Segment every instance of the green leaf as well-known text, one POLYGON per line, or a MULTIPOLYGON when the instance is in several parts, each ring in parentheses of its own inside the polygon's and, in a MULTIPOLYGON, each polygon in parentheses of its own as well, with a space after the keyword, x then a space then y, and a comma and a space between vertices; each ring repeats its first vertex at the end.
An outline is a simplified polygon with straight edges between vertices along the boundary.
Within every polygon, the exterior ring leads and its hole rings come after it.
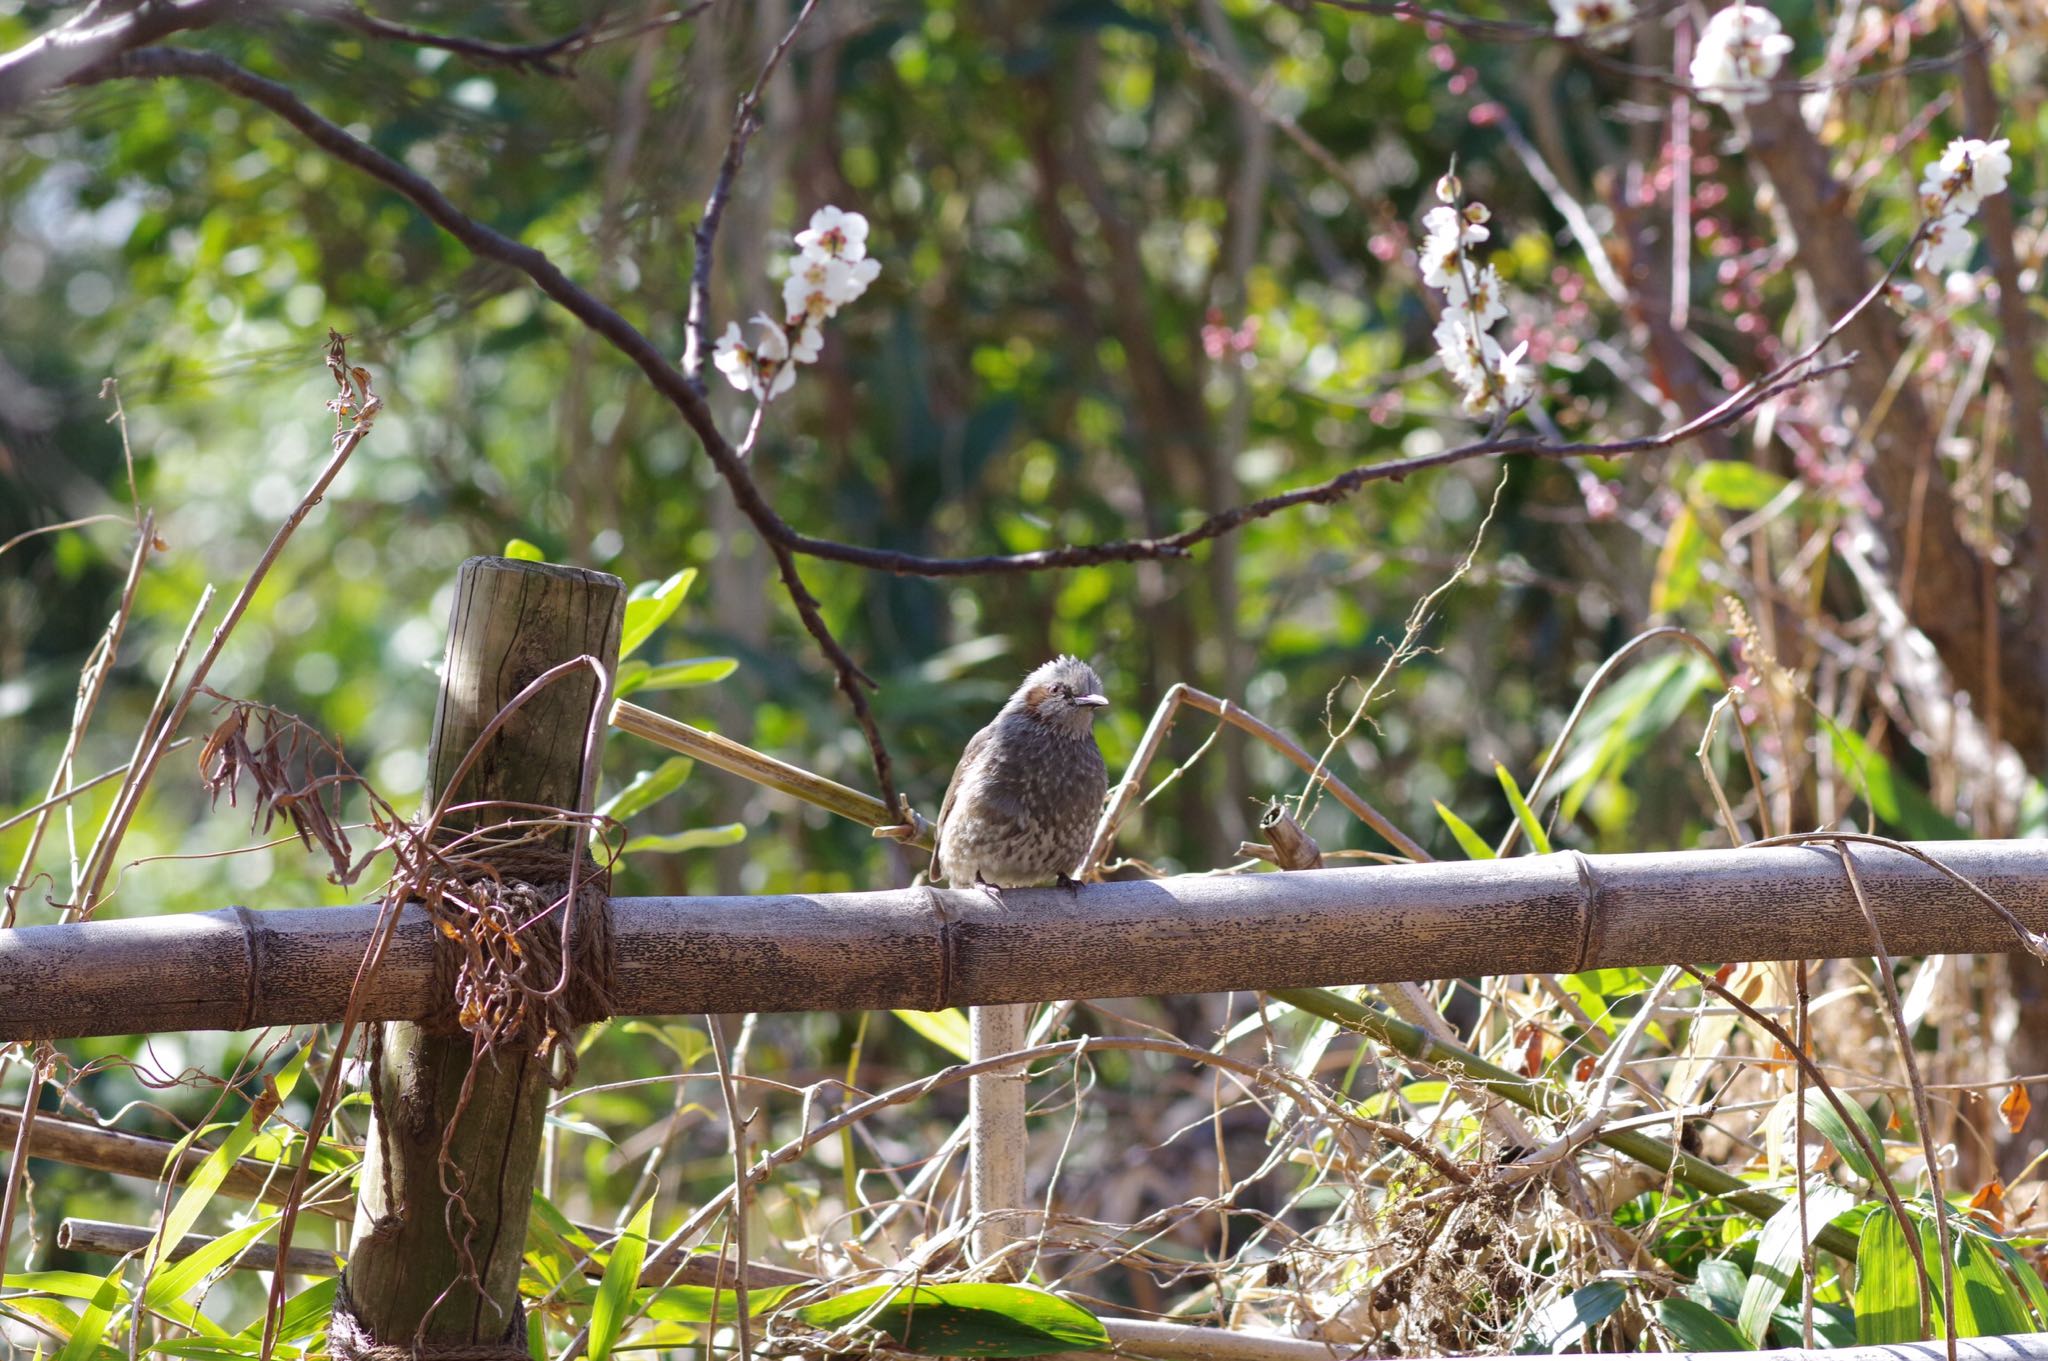
POLYGON ((892 1012, 916 1033, 936 1046, 964 1061, 970 1058, 969 1024, 965 1012, 958 1008, 932 1012, 899 1009, 892 1012))
POLYGON ((631 1311, 631 1304, 645 1258, 650 1229, 653 1200, 651 1196, 642 1202, 610 1254, 590 1313, 588 1351, 591 1361, 607 1361, 631 1311))
POLYGON ((277 1223, 280 1216, 274 1215, 259 1220, 216 1238, 203 1247, 157 1272, 148 1279, 144 1297, 146 1306, 152 1309, 161 1309, 182 1298, 210 1275, 255 1242, 277 1223))
POLYGON ((126 1265, 124 1261, 103 1279, 62 1349, 57 1352, 52 1361, 85 1361, 96 1354, 112 1314, 122 1298, 122 1276, 126 1265))
POLYGON ((1832 1219, 1855 1203, 1850 1191, 1830 1183, 1822 1182, 1812 1185, 1806 1195, 1805 1218, 1808 1235, 1801 1239, 1801 1210, 1796 1196, 1766 1222, 1758 1241, 1748 1284, 1735 1322, 1752 1347, 1761 1344, 1773 1312, 1785 1297, 1790 1284, 1802 1274, 1804 1249, 1832 1219))
POLYGON ((1527 803, 1517 783, 1504 765, 1496 761, 1495 771, 1502 788, 1533 849, 1540 854, 1552 853, 1552 846, 1541 824, 1527 803))
POLYGON ((687 568, 658 584, 644 583, 636 587, 625 608, 619 656, 623 660, 629 657, 652 636, 655 631, 674 614, 697 576, 696 568, 687 568))
POLYGON ((2031 1330, 2048 1324, 2048 1284, 2044 1284, 2040 1276, 2019 1254, 2009 1241, 1993 1235, 1987 1240, 2004 1262, 2009 1271, 2018 1281, 2027 1298, 2037 1321, 2029 1322, 2026 1329, 2031 1330))
MULTIPOLYGON (((1812 1102, 1807 1111, 1808 1120, 1829 1142, 1845 1162, 1867 1183, 1875 1181, 1875 1170, 1849 1129, 1831 1103, 1821 1099, 1812 1102)), ((1856 1127, 1875 1149, 1882 1150, 1882 1138, 1878 1127, 1864 1108, 1853 1099, 1844 1097, 1843 1103, 1856 1127)))
MULTIPOLYGON (((1904 1230, 1888 1207, 1880 1206, 1865 1221, 1859 1237, 1855 1299, 1856 1339, 1858 1346, 1889 1345, 1923 1340, 1919 1301, 1919 1278, 1904 1230)), ((1930 1266, 1934 1266, 1935 1254, 1929 1252, 1930 1266)))
POLYGON ((1525 1338, 1526 1349, 1544 1353, 1556 1353, 1582 1341, 1588 1331, 1614 1313, 1626 1300, 1626 1289, 1619 1281, 1597 1280, 1553 1301, 1538 1311, 1525 1338))
POLYGON ((1680 509, 1669 528, 1655 568, 1650 599, 1652 615, 1667 615, 1701 595, 1701 563, 1706 547, 1706 538, 1701 529, 1698 518, 1689 505, 1680 509))
POLYGON ((636 671, 629 682, 623 675, 618 689, 621 695, 637 690, 667 690, 714 683, 725 679, 736 671, 739 663, 736 658, 715 656, 690 659, 649 667, 642 671, 636 671))
POLYGON ((876 1287, 852 1292, 799 1309, 798 1316, 812 1326, 828 1330, 859 1322, 880 1332, 903 1350, 946 1357, 1029 1357, 1073 1350, 1104 1351, 1112 1345, 1105 1329, 1092 1314, 1050 1292, 1019 1285, 992 1283, 952 1283, 917 1287, 876 1287))
POLYGON ((744 824, 732 823, 713 827, 692 829, 670 834, 645 836, 629 839, 622 848, 621 855, 643 852, 674 853, 735 845, 746 839, 747 830, 744 824))
POLYGON ((1940 810, 1926 792, 1903 777, 1892 763, 1860 736, 1819 715, 1822 723, 1826 726, 1836 762, 1845 771, 1876 817, 1911 840, 1943 840, 1966 839, 1969 833, 1940 810))
MULTIPOLYGON (((647 1310, 649 1317, 663 1322, 708 1323, 715 1319, 729 1325, 738 1315, 738 1296, 736 1290, 728 1288, 715 1290, 710 1286, 674 1285, 662 1289, 653 1295, 647 1310)), ((769 1311, 794 1292, 808 1287, 797 1285, 749 1288, 747 1299, 749 1317, 757 1317, 769 1311)))
MULTIPOLYGON (((1826 1348, 1849 1347, 1855 1345, 1855 1327, 1853 1310, 1843 1303, 1816 1299, 1813 1316, 1814 1336, 1818 1347, 1826 1348)), ((1795 1349, 1803 1344, 1803 1322, 1800 1301, 1792 1300, 1781 1306, 1773 1315, 1772 1339, 1782 1346, 1795 1349)))
POLYGON ((1732 1323, 1739 1312, 1742 1299, 1747 1289, 1748 1275, 1738 1263, 1725 1258, 1714 1258, 1701 1263, 1694 1284, 1686 1290, 1689 1296, 1732 1323))
POLYGON ((1682 717, 1695 696, 1718 685, 1712 666, 1690 650, 1649 658, 1606 686, 1587 706, 1577 731, 1583 735, 1559 764, 1549 787, 1563 790, 1558 815, 1570 822, 1604 779, 1624 773, 1644 751, 1682 717))
MULTIPOLYGON (((282 1341, 317 1337, 324 1344, 339 1283, 338 1278, 329 1278, 316 1283, 287 1300, 279 1314, 277 1337, 282 1341)), ((244 1339, 261 1340, 264 1320, 260 1317, 240 1335, 244 1339)))
POLYGON ((1729 460, 1709 460, 1698 466, 1687 480, 1686 493, 1688 499, 1746 513, 1762 509, 1783 492, 1790 483, 1785 477, 1748 463, 1729 460))
POLYGON ((1484 840, 1462 819, 1441 801, 1435 801, 1434 806, 1440 817, 1449 829, 1457 842, 1471 860, 1489 860, 1496 857, 1493 848, 1484 840))
POLYGON ((92 1300, 104 1285, 104 1278, 92 1274, 67 1271, 42 1271, 8 1274, 1 1283, 7 1290, 23 1290, 75 1299, 92 1300))
POLYGON ((1659 1321, 1677 1340, 1685 1351, 1705 1353, 1736 1352, 1755 1350, 1734 1324, 1694 1300, 1676 1296, 1660 1301, 1657 1307, 1659 1321))
POLYGON ((521 561, 545 562, 545 553, 535 544, 522 538, 515 537, 507 542, 501 556, 509 559, 521 561))
POLYGON ((1956 1270, 1954 1276, 1957 1299, 1957 1332, 1959 1337, 2000 1336, 2027 1331, 2031 1326, 2025 1300, 2017 1284, 2000 1269, 1997 1257, 1978 1233, 1964 1229, 1959 1221, 1953 1226, 1956 1270))
MULTIPOLYGON (((232 1167, 242 1157, 258 1133, 257 1122, 258 1107, 252 1106, 225 1138, 194 1171, 151 1242, 146 1257, 144 1277, 147 1281, 164 1259, 166 1245, 178 1242, 190 1231, 232 1167)), ((280 1071, 270 1086, 280 1104, 290 1095, 313 1048, 309 1040, 280 1071)))
POLYGON ((643 770, 637 773, 631 782, 598 807, 596 815, 624 821, 673 792, 682 785, 694 768, 694 761, 689 757, 674 756, 652 770, 643 770))

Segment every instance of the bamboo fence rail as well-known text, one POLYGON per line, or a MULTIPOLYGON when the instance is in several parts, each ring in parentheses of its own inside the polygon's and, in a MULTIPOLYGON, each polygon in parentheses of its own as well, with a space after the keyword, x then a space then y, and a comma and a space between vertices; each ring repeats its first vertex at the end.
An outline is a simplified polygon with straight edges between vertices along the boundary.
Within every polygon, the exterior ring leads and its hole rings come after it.
MULTIPOLYGON (((1514 972, 1565 973, 1600 967, 1868 955, 1871 936, 1834 845, 1600 856, 1566 853, 1506 860, 1207 876, 1089 885, 1079 891, 1011 890, 999 906, 981 894, 924 887, 852 894, 612 899, 615 966, 609 989, 619 1015, 910 1008, 1433 979, 1514 972)), ((379 912, 375 907, 252 910, 238 907, 200 914, 28 927, 0 933, 0 1041, 314 1023, 340 1018, 379 912)), ((1925 844, 1956 878, 1907 853, 1867 843, 1849 848, 1890 954, 1999 952, 2023 943, 2015 926, 2048 929, 2048 840, 1925 844)), ((408 908, 382 965, 363 987, 362 1020, 418 1020, 430 1005, 435 936, 423 913, 408 908)))

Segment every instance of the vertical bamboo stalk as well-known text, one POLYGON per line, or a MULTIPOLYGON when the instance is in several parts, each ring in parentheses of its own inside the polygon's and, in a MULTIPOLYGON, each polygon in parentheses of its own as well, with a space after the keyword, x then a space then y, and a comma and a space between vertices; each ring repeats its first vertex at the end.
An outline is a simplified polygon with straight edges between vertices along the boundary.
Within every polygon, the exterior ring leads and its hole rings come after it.
MULTIPOLYGON (((970 1207, 974 1220, 971 1245, 974 1259, 987 1260, 1021 1235, 1019 1215, 1025 1207, 1027 1154, 1026 1105, 1026 1073, 1022 1066, 970 1077, 970 1207)), ((969 1007, 971 1059, 979 1061, 1026 1048, 1030 1008, 1027 1004, 969 1007)))
MULTIPOLYGON (((414 1023, 388 1023, 382 1031, 381 1124, 369 1141, 344 1284, 358 1326, 380 1345, 520 1342, 517 1282, 544 1121, 546 1073, 531 1052, 496 1051, 478 1058, 471 1035, 431 1035, 414 1023)), ((460 570, 429 758, 429 806, 438 801, 483 729, 513 697, 550 668, 587 654, 615 671, 625 602, 623 583, 608 574, 523 561, 473 557, 460 570)), ((487 740, 450 803, 498 801, 589 811, 583 757, 599 679, 583 671, 565 676, 530 699, 487 740)), ((443 825, 458 830, 534 816, 531 810, 498 806, 451 814, 443 825)))

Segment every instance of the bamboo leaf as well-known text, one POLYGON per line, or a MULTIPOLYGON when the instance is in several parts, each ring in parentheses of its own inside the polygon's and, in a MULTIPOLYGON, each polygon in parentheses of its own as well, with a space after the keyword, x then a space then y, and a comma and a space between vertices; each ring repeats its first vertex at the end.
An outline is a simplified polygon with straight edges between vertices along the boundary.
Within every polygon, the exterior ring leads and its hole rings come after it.
POLYGON ((1734 1324, 1695 1300, 1675 1296, 1658 1302, 1658 1319, 1687 1352, 1716 1353, 1755 1350, 1734 1324))
POLYGON ((2009 1271, 2018 1281, 2037 1320, 2026 1325, 2029 1330, 2048 1325, 2048 1287, 2037 1272, 2027 1264, 2010 1242, 1998 1236, 1992 1236, 1987 1240, 2001 1258, 2009 1271))
POLYGON ((651 1222, 653 1200, 651 1196, 643 1201, 610 1254, 591 1309, 588 1350, 591 1361, 607 1361, 631 1311, 631 1301, 645 1257, 651 1222))
POLYGON ((622 661, 629 657, 650 638, 655 631, 675 613, 697 576, 696 568, 686 568, 658 584, 642 583, 635 588, 625 607, 619 656, 622 661))
POLYGON ((1441 801, 1434 801, 1434 807, 1459 845, 1471 860, 1487 860, 1495 858, 1493 848, 1483 839, 1462 819, 1441 801))
POLYGON ((144 1279, 148 1279, 164 1259, 166 1245, 179 1242, 192 1228, 234 1164, 242 1157, 273 1109, 290 1095, 313 1048, 310 1042, 299 1050, 266 1087, 265 1097, 244 1114, 224 1140, 205 1159, 188 1180, 185 1189, 166 1216, 147 1252, 144 1279))
POLYGON ((644 836, 628 839, 621 851, 621 855, 644 852, 675 853, 734 845, 744 840, 747 832, 745 824, 732 823, 708 828, 689 829, 676 833, 644 836))
MULTIPOLYGON (((324 1344, 339 1283, 338 1277, 317 1282, 288 1300, 279 1314, 277 1336, 282 1341, 317 1337, 324 1344)), ((244 1339, 261 1341, 264 1324, 261 1316, 239 1335, 244 1339)))
POLYGON ((1549 854, 1553 849, 1540 821, 1529 807, 1517 783, 1504 765, 1496 762, 1495 768, 1497 777, 1519 822, 1533 849, 1540 854, 1549 854))
POLYGON ((898 1009, 892 1013, 920 1036, 964 1062, 970 1058, 969 1024, 965 1012, 958 1008, 932 1012, 898 1009))
POLYGON ((689 757, 676 756, 668 759, 655 769, 639 771, 633 780, 597 808, 596 815, 624 821, 680 788, 694 768, 694 761, 689 757))
POLYGON ((7 1274, 1 1284, 8 1290, 22 1290, 83 1300, 92 1300, 104 1285, 104 1278, 87 1273, 55 1270, 7 1274))
POLYGON ((276 1224, 280 1216, 273 1215, 236 1229, 208 1243, 201 1248, 150 1276, 144 1295, 145 1306, 159 1310, 180 1299, 212 1273, 259 1239, 276 1224))
MULTIPOLYGON (((709 1323, 715 1318, 722 1324, 730 1325, 737 1317, 739 1310, 737 1290, 730 1288, 714 1289, 708 1286, 674 1285, 661 1289, 648 1305, 648 1316, 664 1322, 709 1323)), ((797 1285, 749 1288, 747 1299, 749 1317, 758 1316, 771 1310, 784 1299, 802 1287, 797 1285)))
POLYGON ((1597 1280, 1545 1305, 1538 1311, 1525 1338, 1525 1349, 1546 1353, 1557 1353, 1582 1341, 1589 1330, 1613 1314, 1626 1300, 1626 1289, 1619 1281, 1597 1280))
POLYGON ((1049 1292, 1020 1285, 989 1283, 952 1283, 904 1288, 885 1286, 854 1291, 799 1309, 798 1316, 814 1327, 831 1330, 857 1322, 878 1330, 900 1348, 922 1354, 953 1357, 1029 1357, 1073 1350, 1100 1351, 1111 1347, 1107 1331, 1091 1313, 1049 1292))
POLYGON ((2000 1336, 2029 1330, 2027 1304, 2017 1285, 2000 1269, 1996 1256, 1979 1234, 1958 1227, 1954 1231, 1955 1269, 1954 1278, 1957 1300, 1957 1336, 2000 1336))
POLYGON ((1855 1293, 1856 1339, 1858 1346, 1889 1345, 1923 1340, 1919 1300, 1919 1280, 1904 1229, 1888 1207, 1876 1206, 1861 1230, 1857 1260, 1857 1284, 1855 1293))
MULTIPOLYGON (((1875 1181, 1875 1169, 1832 1104, 1824 1100, 1812 1102, 1807 1111, 1808 1120, 1829 1142, 1846 1163, 1867 1183, 1875 1181)), ((1843 1103, 1851 1118, 1873 1148, 1882 1150, 1882 1136, 1875 1123, 1861 1105, 1852 1099, 1844 1099, 1843 1103)))
POLYGON ((123 1294, 122 1275, 126 1264, 122 1263, 103 1279, 64 1345, 56 1354, 53 1361, 83 1361, 95 1355, 104 1335, 109 1321, 123 1294))
POLYGON ((1760 510, 1782 493, 1790 483, 1786 477, 1748 463, 1721 459, 1702 462, 1687 479, 1686 492, 1689 499, 1744 513, 1760 510))
MULTIPOLYGON (((635 676, 631 688, 635 690, 667 690, 716 683, 736 672, 739 662, 733 657, 715 656, 689 659, 650 667, 635 676)), ((620 694, 627 693, 622 681, 620 694)))
POLYGON ((1801 1238, 1801 1208, 1795 1197, 1766 1222, 1759 1238, 1748 1283, 1735 1323, 1752 1348, 1761 1344, 1773 1312, 1784 1298, 1791 1283, 1801 1275, 1804 1250, 1821 1229, 1855 1202, 1848 1190, 1822 1181, 1811 1186, 1806 1195, 1805 1218, 1808 1236, 1801 1238))

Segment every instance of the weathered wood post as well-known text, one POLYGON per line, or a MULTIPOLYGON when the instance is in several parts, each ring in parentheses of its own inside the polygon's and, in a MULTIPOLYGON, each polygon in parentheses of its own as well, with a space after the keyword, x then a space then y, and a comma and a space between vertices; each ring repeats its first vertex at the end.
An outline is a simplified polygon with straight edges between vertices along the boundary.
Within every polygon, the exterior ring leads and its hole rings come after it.
MULTIPOLYGON (((472 1034, 451 1027, 405 1022, 384 1024, 373 1123, 335 1327, 336 1355, 393 1347, 474 1355, 494 1344, 506 1344, 508 1357, 526 1352, 516 1291, 548 1093, 546 1065, 527 1044, 504 1044, 479 1055, 472 1034)), ((616 667, 626 594, 620 579, 600 572, 497 558, 472 558, 460 569, 429 756, 428 807, 440 802, 479 735, 511 700, 549 669, 587 654, 610 676, 616 667)), ((533 806, 590 811, 583 750, 600 683, 594 671, 582 668, 559 677, 525 703, 484 743, 449 802, 457 806, 493 800, 491 805, 445 818, 441 836, 536 817, 533 806)), ((581 841, 566 827, 546 829, 544 846, 566 859, 581 841)), ((536 885, 550 902, 565 892, 560 883, 536 885)), ((535 930, 559 932, 559 910, 535 930)), ((522 877, 507 863, 506 878, 522 877)))

